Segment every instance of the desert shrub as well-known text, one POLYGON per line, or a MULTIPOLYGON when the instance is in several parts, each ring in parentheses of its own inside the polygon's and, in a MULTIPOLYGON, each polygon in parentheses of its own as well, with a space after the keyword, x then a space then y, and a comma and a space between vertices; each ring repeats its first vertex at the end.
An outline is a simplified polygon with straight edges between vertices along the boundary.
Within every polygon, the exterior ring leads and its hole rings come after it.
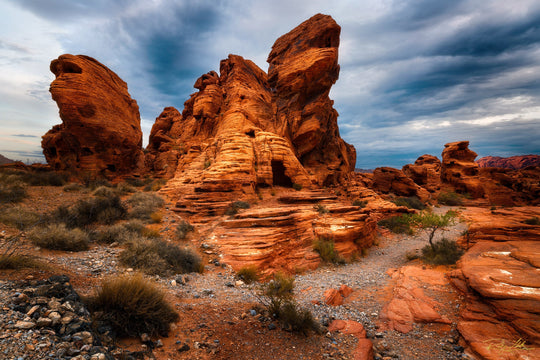
POLYGON ((137 274, 130 276, 122 276, 106 279, 94 296, 87 300, 89 307, 93 313, 94 322, 110 324, 118 336, 139 336, 144 333, 154 336, 167 336, 170 329, 170 324, 178 320, 179 316, 171 305, 166 301, 165 293, 149 280, 145 279, 142 275, 137 274))
POLYGON ((323 205, 319 204, 318 204, 314 206, 314 208, 319 214, 323 215, 329 213, 329 211, 327 207, 323 205))
POLYGON ((176 238, 180 240, 184 240, 187 237, 188 233, 193 231, 194 227, 188 222, 184 220, 181 220, 177 226, 175 232, 176 238))
POLYGON ((4 223, 4 224, 13 226, 20 230, 23 230, 38 224, 42 221, 41 216, 33 212, 17 206, 9 207, 3 209, 0 213, 0 222, 4 223))
POLYGON ((164 200, 159 195, 152 193, 136 193, 129 198, 127 202, 131 207, 129 214, 130 217, 145 220, 150 220, 151 214, 164 205, 164 200))
POLYGON ((25 172, 22 176, 26 183, 32 186, 61 186, 65 185, 67 178, 66 174, 62 174, 52 171, 48 171, 46 172, 25 172))
POLYGON ((116 184, 116 189, 117 193, 122 194, 127 194, 136 192, 137 190, 134 186, 129 184, 125 182, 121 182, 121 183, 116 184))
POLYGON ((153 191, 157 191, 161 189, 162 187, 166 182, 166 180, 162 179, 150 179, 150 180, 143 189, 146 192, 153 191))
POLYGON ((346 263, 345 261, 339 254, 335 248, 335 244, 333 238, 321 236, 317 238, 313 244, 313 248, 319 255, 323 261, 331 263, 340 264, 346 263))
POLYGON ((145 185, 146 184, 144 180, 139 178, 135 178, 133 177, 131 178, 127 178, 123 181, 131 186, 136 187, 141 187, 145 185))
POLYGON ((225 214, 228 215, 232 215, 230 216, 237 214, 240 209, 246 209, 250 208, 250 204, 248 202, 242 201, 235 201, 230 204, 230 206, 226 209, 225 214))
POLYGON ((9 269, 17 270, 25 268, 44 268, 45 264, 38 260, 33 257, 26 255, 20 253, 20 245, 18 237, 11 237, 4 240, 0 245, 0 270, 4 270, 9 269))
POLYGON ((63 187, 63 191, 66 192, 78 192, 83 190, 83 186, 77 183, 69 183, 63 187))
POLYGON ((120 255, 120 261, 126 266, 138 269, 148 274, 157 275, 167 275, 177 273, 202 272, 203 268, 200 256, 193 250, 187 247, 182 248, 175 245, 159 239, 152 239, 141 237, 131 239, 127 244, 126 248, 120 255))
POLYGON ((210 160, 207 160, 204 162, 203 169, 207 169, 212 164, 210 160))
POLYGON ((159 212, 154 212, 150 214, 150 222, 153 223, 157 224, 161 223, 163 219, 163 215, 159 212))
POLYGON ((106 244, 110 244, 115 242, 119 243, 123 243, 129 240, 134 233, 128 230, 124 225, 120 224, 110 225, 99 230, 93 231, 91 234, 91 239, 98 243, 106 244))
POLYGON ((30 240, 33 244, 42 248, 57 250, 72 251, 81 251, 89 249, 89 235, 79 229, 69 229, 63 224, 50 224, 47 226, 34 228, 28 235, 30 240))
POLYGON ((301 189, 303 188, 302 184, 294 183, 293 182, 292 187, 293 189, 297 191, 303 190, 301 189))
POLYGON ((111 224, 118 220, 123 219, 126 214, 126 210, 119 197, 115 195, 111 197, 105 197, 99 196, 87 199, 82 199, 78 201, 70 208, 63 206, 58 207, 52 214, 52 219, 57 222, 65 223, 67 227, 73 228, 78 227, 84 227, 97 222, 107 224, 111 224))
POLYGON ((368 201, 366 200, 355 199, 352 203, 353 206, 357 206, 358 207, 363 208, 367 205, 368 201))
POLYGON ((458 206, 462 205, 463 200, 462 196, 454 192, 441 192, 438 196, 437 201, 441 204, 451 206, 458 206))
POLYGON ((301 332, 306 335, 311 331, 320 332, 320 326, 308 310, 300 308, 294 299, 293 295, 294 285, 294 278, 284 275, 280 273, 276 273, 271 281, 265 284, 261 288, 261 295, 259 299, 266 308, 270 316, 278 320, 283 328, 290 331, 301 332))
POLYGON ((92 194, 95 196, 104 197, 106 198, 113 197, 117 196, 118 194, 117 190, 115 188, 104 186, 100 186, 94 190, 92 194))
POLYGON ((422 260, 427 263, 437 265, 451 265, 456 263, 464 253, 462 249, 458 247, 455 241, 451 241, 445 238, 444 238, 439 241, 432 244, 434 245, 427 245, 422 248, 422 260))
POLYGON ((132 219, 122 224, 122 226, 126 228, 128 231, 140 234, 146 229, 145 224, 141 221, 137 219, 132 219))
POLYGON ((88 177, 83 180, 85 187, 90 188, 88 189, 94 190, 98 188, 103 186, 108 187, 113 187, 113 186, 108 180, 104 179, 97 179, 90 177, 88 177))
POLYGON ((532 225, 540 225, 540 219, 538 217, 534 216, 534 217, 529 218, 523 221, 525 224, 532 225))
POLYGON ((400 197, 394 200, 392 202, 398 206, 404 206, 408 208, 420 210, 422 210, 426 208, 425 204, 417 197, 416 196, 413 196, 409 197, 400 197))
POLYGON ((13 183, 7 183, 9 184, 0 183, 0 204, 5 203, 16 203, 22 201, 27 195, 26 186, 21 182, 15 182, 13 183))
POLYGON ((274 274, 273 278, 267 283, 263 285, 263 295, 267 297, 275 297, 284 298, 291 297, 295 286, 294 281, 295 281, 294 277, 288 276, 280 272, 274 274))
POLYGON ((254 265, 248 265, 239 269, 236 275, 239 278, 248 284, 259 281, 260 277, 260 275, 258 267, 254 265))
POLYGON ((411 217, 405 213, 401 215, 395 216, 385 219, 378 221, 378 225, 386 228, 395 233, 404 233, 409 235, 413 234, 413 230, 411 227, 411 217))
POLYGON ((279 301, 275 301, 270 312, 280 323, 285 330, 300 332, 306 335, 311 331, 318 333, 321 332, 320 326, 309 310, 302 308, 294 301, 290 299, 279 301))

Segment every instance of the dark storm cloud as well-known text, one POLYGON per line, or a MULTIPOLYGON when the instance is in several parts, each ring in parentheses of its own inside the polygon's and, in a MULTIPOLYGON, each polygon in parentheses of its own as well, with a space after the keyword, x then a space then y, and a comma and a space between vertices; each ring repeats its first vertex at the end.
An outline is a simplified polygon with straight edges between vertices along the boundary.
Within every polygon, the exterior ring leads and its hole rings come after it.
MULTIPOLYGON (((332 90, 331 96, 340 115, 338 120, 342 137, 358 149, 358 167, 394 166, 399 167, 425 153, 440 155, 445 142, 470 139, 472 149, 481 155, 512 155, 540 152, 540 130, 538 126, 540 112, 540 2, 531 0, 465 0, 443 1, 434 0, 344 1, 257 1, 253 2, 200 0, 196 1, 98 0, 0 0, 17 6, 47 22, 62 50, 68 53, 90 55, 109 67, 128 83, 130 95, 139 103, 143 129, 147 134, 154 120, 165 106, 174 106, 181 110, 199 76, 211 70, 219 70, 219 61, 232 52, 253 60, 265 71, 268 65, 264 62, 274 40, 317 12, 330 14, 341 25, 340 78, 332 90)), ((12 41, 8 37, 0 39, 0 64, 22 64, 22 57, 37 56, 39 49, 12 41)), ((49 103, 48 78, 29 81, 24 94, 45 103, 49 103)), ((41 59, 40 71, 46 71, 51 58, 41 59)), ((39 38, 45 25, 28 38, 39 38)), ((27 133, 24 129, 12 129, 10 133, 27 133)), ((37 113, 30 117, 40 118, 41 114, 37 113)))

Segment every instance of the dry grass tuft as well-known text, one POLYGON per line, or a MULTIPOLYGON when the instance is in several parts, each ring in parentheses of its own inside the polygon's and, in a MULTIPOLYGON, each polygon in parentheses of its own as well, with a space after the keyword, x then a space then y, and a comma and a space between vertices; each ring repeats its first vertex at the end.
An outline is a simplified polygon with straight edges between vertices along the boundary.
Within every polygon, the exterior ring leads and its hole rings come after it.
POLYGON ((79 229, 69 229, 63 224, 51 224, 47 226, 34 228, 28 235, 31 242, 35 245, 43 248, 55 250, 74 251, 79 251, 88 250, 90 242, 88 234, 79 229))
POLYGON ((170 304, 166 301, 164 292, 153 283, 139 274, 129 276, 120 276, 108 279, 104 281, 94 297, 88 299, 89 306, 93 313, 94 321, 110 324, 118 335, 135 337, 145 333, 154 336, 167 336, 170 329, 170 324, 178 320, 179 316, 170 304))

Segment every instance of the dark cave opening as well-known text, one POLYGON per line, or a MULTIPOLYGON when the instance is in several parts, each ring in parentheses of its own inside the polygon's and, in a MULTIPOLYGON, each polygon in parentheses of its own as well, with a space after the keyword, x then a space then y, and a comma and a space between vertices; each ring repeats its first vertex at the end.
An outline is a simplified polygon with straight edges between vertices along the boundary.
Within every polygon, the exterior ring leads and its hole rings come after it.
POLYGON ((292 187, 293 183, 290 177, 288 177, 285 173, 285 167, 282 161, 276 160, 272 160, 271 163, 273 178, 273 185, 278 186, 288 187, 292 187))

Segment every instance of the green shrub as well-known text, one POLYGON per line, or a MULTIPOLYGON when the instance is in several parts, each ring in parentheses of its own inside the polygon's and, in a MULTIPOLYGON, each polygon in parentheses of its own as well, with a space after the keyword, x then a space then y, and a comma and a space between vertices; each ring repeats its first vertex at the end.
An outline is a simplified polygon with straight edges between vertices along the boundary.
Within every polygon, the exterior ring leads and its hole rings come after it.
POLYGON ((248 202, 242 201, 235 201, 230 204, 230 206, 226 209, 225 214, 225 215, 229 215, 231 216, 237 214, 240 209, 246 209, 250 208, 250 204, 248 202))
POLYGON ((366 206, 368 203, 368 201, 366 200, 355 199, 352 203, 353 206, 356 206, 362 208, 366 207, 366 206))
POLYGON ((207 160, 204 162, 203 169, 207 169, 212 164, 210 160, 207 160))
MULTIPOLYGON (((133 177, 131 178, 127 178, 123 181, 131 186, 136 187, 141 187, 145 185, 146 184, 144 180, 139 178, 135 178, 133 177)), ((151 179, 150 180, 151 182, 151 179)))
POLYGON ((324 262, 339 264, 344 264, 345 261, 339 254, 335 249, 335 244, 333 238, 321 236, 314 241, 313 248, 314 250, 319 253, 319 255, 324 262))
POLYGON ((58 173, 53 171, 49 171, 45 172, 28 172, 22 176, 25 182, 32 186, 62 186, 66 183, 67 177, 63 174, 58 173))
POLYGON ((323 215, 329 213, 329 211, 327 207, 323 205, 319 204, 318 204, 314 206, 314 208, 319 214, 323 215))
POLYGON ((292 187, 293 189, 297 191, 303 190, 301 189, 303 188, 302 184, 294 183, 293 182, 292 187))
POLYGON ((306 335, 312 330, 318 333, 320 332, 320 327, 308 310, 300 308, 293 297, 294 283, 294 278, 278 273, 274 275, 273 279, 261 287, 261 295, 260 300, 266 308, 270 316, 278 320, 282 327, 287 330, 292 331, 301 332, 306 335))
POLYGON ((463 200, 462 196, 454 192, 441 192, 438 196, 438 202, 443 205, 454 206, 458 206, 462 205, 463 200))
POLYGON ((136 193, 129 198, 127 202, 131 207, 129 214, 130 217, 133 218, 145 220, 151 220, 151 214, 157 210, 164 205, 164 200, 159 195, 152 193, 136 193))
POLYGON ((294 277, 288 276, 280 272, 274 274, 272 279, 267 283, 263 285, 263 295, 270 298, 272 297, 285 298, 292 297, 294 288, 295 286, 294 281, 295 281, 294 277))
POLYGON ((103 197, 99 196, 87 199, 82 199, 76 202, 74 206, 70 208, 63 206, 58 207, 53 213, 52 217, 53 221, 65 223, 67 227, 73 228, 78 227, 84 227, 97 222, 107 224, 111 224, 118 220, 123 219, 126 214, 126 210, 117 195, 110 197, 103 197))
POLYGON ((166 300, 165 293, 150 281, 137 274, 132 276, 120 276, 105 280, 95 295, 88 300, 89 307, 93 313, 94 322, 109 324, 119 336, 128 336, 137 337, 144 333, 154 336, 167 336, 170 329, 170 324, 178 320, 179 316, 173 308, 166 300))
POLYGON ((458 247, 455 241, 451 241, 445 238, 444 238, 439 241, 432 244, 434 246, 428 245, 422 248, 422 257, 423 261, 430 264, 439 265, 451 265, 456 263, 464 253, 462 249, 458 247))
POLYGON ((538 217, 534 216, 534 217, 529 218, 523 221, 525 224, 532 225, 540 225, 540 219, 538 217))
POLYGON ((408 208, 420 210, 422 210, 426 208, 425 204, 417 197, 416 196, 413 196, 409 197, 400 197, 394 200, 392 202, 398 206, 404 206, 408 208))
POLYGON ((147 192, 152 191, 156 191, 160 190, 162 186, 166 183, 166 180, 162 179, 148 179, 151 181, 142 189, 147 192))
POLYGON ((126 245, 126 249, 120 255, 120 261, 126 266, 138 269, 148 274, 157 275, 168 275, 177 273, 202 272, 203 268, 200 256, 193 250, 187 247, 181 248, 171 243, 158 239, 152 239, 141 237, 131 239, 126 245))
POLYGON ((21 182, 14 182, 16 183, 8 184, 0 183, 0 204, 4 203, 16 203, 22 201, 27 195, 26 186, 21 182))
POLYGON ((35 228, 29 233, 28 237, 33 244, 42 248, 55 250, 74 251, 81 251, 89 249, 89 235, 79 229, 69 229, 63 224, 49 224, 48 226, 35 228))
POLYGON ((177 226, 175 232, 176 238, 180 240, 184 240, 187 237, 188 233, 194 231, 194 227, 188 222, 184 220, 181 220, 177 226))
POLYGON ((414 233, 411 227, 411 217, 405 213, 401 215, 395 216, 385 219, 378 221, 378 225, 386 228, 395 233, 403 233, 411 235, 414 233))
POLYGON ((84 183, 85 187, 89 188, 89 189, 93 190, 103 186, 109 187, 113 187, 113 186, 108 180, 104 179, 85 178, 84 183))
POLYGON ((260 277, 260 273, 258 267, 254 265, 248 265, 239 269, 237 273, 237 277, 244 281, 244 282, 248 284, 259 281, 260 277))
POLYGON ((24 208, 13 206, 15 207, 8 207, 0 212, 0 222, 4 223, 4 224, 13 226, 20 230, 23 230, 30 227, 34 226, 38 224, 42 221, 41 216, 31 211, 25 210, 24 208))

